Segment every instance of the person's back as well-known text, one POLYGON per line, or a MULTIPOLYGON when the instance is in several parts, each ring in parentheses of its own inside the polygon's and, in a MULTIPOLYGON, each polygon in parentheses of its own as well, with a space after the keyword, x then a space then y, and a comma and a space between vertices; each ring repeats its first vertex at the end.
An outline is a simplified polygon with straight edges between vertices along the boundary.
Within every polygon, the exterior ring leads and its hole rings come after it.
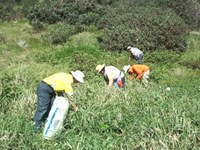
POLYGON ((143 54, 143 52, 137 48, 136 47, 132 47, 130 50, 134 56, 139 57, 140 54, 143 54))
POLYGON ((119 88, 124 88, 125 86, 125 77, 123 72, 122 72, 117 68, 113 66, 105 66, 105 64, 101 65, 97 65, 96 67, 96 71, 97 69, 98 73, 102 74, 110 90, 112 86, 113 86, 118 89, 119 88))
POLYGON ((105 67, 105 71, 104 75, 109 75, 107 76, 111 75, 113 79, 117 79, 120 75, 121 77, 121 71, 117 68, 113 66, 107 66, 105 67))
POLYGON ((73 92, 73 90, 71 86, 72 82, 73 84, 73 79, 72 75, 68 74, 69 73, 60 72, 58 73, 56 73, 42 80, 44 81, 44 82, 48 84, 52 87, 53 87, 55 91, 58 91, 73 92))
POLYGON ((147 67, 149 66, 137 64, 130 67, 131 70, 139 70, 143 73, 151 68, 147 67))
POLYGON ((139 49, 135 47, 128 46, 127 51, 128 49, 130 53, 129 60, 132 60, 130 59, 135 57, 136 60, 138 64, 140 64, 142 60, 143 56, 143 52, 139 49))
MULTIPOLYGON (((129 74, 130 75, 136 74, 137 75, 136 79, 140 80, 140 79, 145 72, 149 70, 149 67, 145 65, 141 65, 135 64, 137 65, 133 65, 130 67, 128 72, 129 74)), ((130 80, 131 79, 134 77, 132 76, 130 76, 130 80)))

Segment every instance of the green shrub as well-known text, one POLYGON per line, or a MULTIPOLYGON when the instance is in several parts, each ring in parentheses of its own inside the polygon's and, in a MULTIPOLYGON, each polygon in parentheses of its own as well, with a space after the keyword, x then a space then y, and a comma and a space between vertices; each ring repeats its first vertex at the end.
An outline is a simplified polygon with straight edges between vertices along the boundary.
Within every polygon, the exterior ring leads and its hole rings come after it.
POLYGON ((167 7, 171 9, 176 12, 176 14, 180 16, 191 28, 194 28, 199 29, 200 27, 200 1, 196 0, 193 1, 189 0, 173 1, 175 0, 168 0, 164 1, 160 0, 156 2, 157 5, 162 7, 165 8, 167 7))
POLYGON ((33 20, 37 20, 41 22, 45 22, 46 24, 46 22, 51 24, 56 22, 60 21, 60 17, 57 13, 56 14, 54 9, 51 5, 43 3, 43 4, 34 5, 29 11, 27 15, 27 17, 30 21, 31 23, 33 20))
POLYGON ((74 34, 75 34, 76 29, 75 31, 74 27, 71 26, 63 23, 56 23, 58 24, 54 24, 48 27, 47 31, 46 29, 47 34, 45 36, 50 43, 55 44, 61 44, 66 42, 69 38, 70 37, 74 34))
POLYGON ((104 10, 105 10, 103 6, 99 5, 96 4, 91 1, 67 1, 69 2, 58 3, 60 2, 50 3, 39 3, 31 8, 27 15, 27 17, 30 21, 35 20, 35 19, 46 23, 53 24, 61 21, 62 22, 67 22, 65 23, 76 25, 74 24, 80 23, 88 25, 89 24, 96 24, 100 17, 104 14, 104 10))
POLYGON ((33 29, 34 30, 38 32, 42 31, 44 29, 44 25, 42 24, 43 23, 38 20, 32 20, 32 22, 30 24, 32 25, 33 29))
POLYGON ((107 16, 104 16, 101 20, 98 26, 101 30, 102 28, 104 33, 101 37, 102 45, 103 49, 114 50, 121 50, 125 49, 128 45, 132 45, 144 50, 155 50, 163 47, 167 49, 182 51, 186 48, 186 36, 188 32, 188 29, 183 20, 170 10, 163 10, 159 8, 147 7, 137 7, 129 11, 129 13, 125 13, 127 10, 127 8, 111 9, 107 16))

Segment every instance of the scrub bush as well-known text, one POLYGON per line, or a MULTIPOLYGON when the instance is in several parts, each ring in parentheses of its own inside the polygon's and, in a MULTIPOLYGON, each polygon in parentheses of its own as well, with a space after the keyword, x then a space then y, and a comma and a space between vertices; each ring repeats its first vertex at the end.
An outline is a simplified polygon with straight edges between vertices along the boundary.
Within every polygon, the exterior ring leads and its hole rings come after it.
POLYGON ((75 34, 75 28, 71 26, 67 25, 69 24, 58 23, 56 24, 52 24, 54 25, 49 26, 46 32, 47 32, 45 36, 47 41, 50 41, 50 43, 55 44, 61 44, 66 42, 69 38, 70 37, 74 34, 75 34))
POLYGON ((180 16, 191 28, 194 28, 199 29, 200 27, 200 1, 196 0, 183 0, 179 1, 169 0, 164 1, 160 0, 156 2, 156 5, 164 8, 168 7, 169 8, 176 12, 176 14, 180 16))
POLYGON ((78 23, 87 24, 96 24, 101 16, 103 15, 105 10, 103 6, 99 5, 98 4, 91 1, 83 1, 79 0, 77 1, 70 1, 61 3, 57 2, 53 3, 39 3, 33 6, 30 10, 27 15, 28 20, 31 22, 36 19, 42 22, 53 24, 61 21, 62 22, 67 22, 68 24, 72 24, 74 25, 78 23))
POLYGON ((38 32, 42 31, 44 28, 43 24, 41 24, 43 23, 37 20, 32 20, 32 22, 30 24, 32 25, 33 29, 34 30, 38 32))
POLYGON ((186 44, 186 37, 188 33, 188 29, 186 25, 182 19, 170 10, 163 10, 159 8, 147 7, 139 7, 129 10, 129 13, 125 13, 127 10, 126 8, 111 9, 106 16, 103 17, 98 25, 99 29, 103 29, 104 34, 100 38, 101 43, 103 48, 109 50, 117 50, 119 51, 125 49, 128 45, 132 45, 138 47, 144 51, 149 50, 153 51, 160 48, 164 48, 173 50, 184 51, 186 44))

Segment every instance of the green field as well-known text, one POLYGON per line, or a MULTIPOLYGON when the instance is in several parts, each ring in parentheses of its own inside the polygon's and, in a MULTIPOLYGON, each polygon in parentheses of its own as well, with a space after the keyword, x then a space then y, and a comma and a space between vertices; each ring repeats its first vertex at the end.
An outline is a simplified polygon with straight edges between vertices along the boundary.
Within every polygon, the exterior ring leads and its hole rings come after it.
POLYGON ((123 66, 129 64, 127 52, 118 53, 103 51, 100 47, 97 40, 98 32, 94 29, 89 32, 82 32, 71 37, 65 44, 56 46, 49 43, 45 38, 47 30, 39 33, 33 31, 27 20, 20 20, 7 23, 0 23, 0 95, 0 150, 63 150, 74 149, 81 150, 130 150, 134 149, 141 150, 145 149, 152 150, 158 149, 175 150, 196 150, 200 149, 200 105, 199 101, 200 93, 200 32, 191 32, 188 38, 188 45, 185 53, 178 53, 164 50, 151 53, 145 51, 143 63, 149 65, 151 69, 150 84, 148 88, 143 87, 139 82, 133 81, 129 81, 126 74, 127 85, 125 91, 114 91, 108 94, 106 85, 102 77, 98 75, 95 70, 96 65, 104 63, 107 65, 113 65, 122 70, 123 66), (79 84, 74 86, 75 93, 74 98, 77 104, 79 110, 75 112, 70 108, 64 123, 64 128, 54 141, 43 140, 42 131, 39 133, 34 133, 32 118, 36 109, 36 86, 42 79, 56 72, 61 71, 69 72, 78 69, 83 70, 86 76, 84 85, 79 84), (172 89, 169 91, 165 90, 168 86, 172 89))

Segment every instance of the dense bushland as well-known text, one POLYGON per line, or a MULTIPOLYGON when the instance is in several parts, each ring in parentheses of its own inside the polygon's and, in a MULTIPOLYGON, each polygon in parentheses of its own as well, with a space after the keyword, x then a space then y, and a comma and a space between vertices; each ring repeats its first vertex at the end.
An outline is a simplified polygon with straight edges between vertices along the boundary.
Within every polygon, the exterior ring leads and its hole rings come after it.
POLYGON ((23 17, 27 15, 24 14, 26 14, 28 9, 38 2, 38 0, 33 0, 29 1, 25 0, 1 0, 0 3, 0 22, 15 20, 23 17))
POLYGON ((199 13, 200 4, 197 0, 191 1, 187 0, 181 1, 174 1, 170 0, 166 1, 157 1, 153 0, 149 1, 145 0, 139 1, 140 0, 111 1, 90 0, 84 1, 79 0, 75 1, 68 0, 66 1, 57 1, 53 2, 48 0, 44 1, 32 1, 30 4, 23 0, 16 1, 14 0, 12 2, 2 1, 1 10, 0 8, 1 13, 0 17, 2 21, 9 20, 25 16, 36 31, 40 31, 45 29, 45 24, 57 24, 62 21, 63 25, 55 26, 56 31, 52 31, 50 39, 53 44, 63 44, 74 34, 85 31, 85 27, 93 25, 98 27, 102 34, 98 39, 103 49, 115 51, 122 51, 129 45, 137 46, 145 51, 148 50, 154 51, 160 48, 165 48, 171 50, 184 51, 186 46, 186 37, 188 33, 188 27, 191 29, 198 29, 200 20, 199 13), (66 28, 72 31, 71 33, 67 32, 60 32, 66 28), (69 29, 70 25, 73 25, 72 29, 69 29))
POLYGON ((70 24, 84 24, 88 25, 92 24, 96 24, 97 22, 104 13, 105 9, 104 6, 98 4, 91 1, 66 1, 68 2, 58 3, 60 2, 50 3, 45 3, 47 2, 37 4, 32 7, 27 15, 27 17, 30 21, 31 22, 37 20, 41 22, 45 22, 50 24, 55 23, 60 21, 64 21, 70 24))
POLYGON ((168 0, 164 1, 161 0, 156 2, 158 6, 160 6, 164 8, 168 7, 169 8, 173 10, 192 28, 199 29, 200 25, 200 1, 198 0, 180 0, 176 1, 172 0, 168 0))
POLYGON ((163 10, 158 8, 148 7, 137 7, 139 8, 131 9, 127 10, 127 8, 122 8, 115 9, 111 9, 107 16, 105 16, 101 20, 99 24, 99 28, 104 28, 104 33, 100 40, 104 49, 115 50, 121 50, 125 49, 129 45, 133 45, 142 49, 143 51, 148 50, 155 50, 160 48, 164 48, 174 50, 183 51, 186 46, 186 37, 188 33, 188 29, 186 25, 181 18, 174 13, 169 10, 163 10), (128 13, 124 13, 125 9, 128 13))
MULTIPOLYGON (((92 1, 83 2, 79 1, 71 2, 66 3, 40 3, 32 7, 27 16, 33 26, 41 26, 41 22, 52 24, 61 21, 66 23, 64 24, 72 24, 79 27, 74 28, 79 28, 84 25, 96 25, 100 30, 103 29, 103 35, 98 38, 101 44, 103 49, 110 50, 114 50, 120 51, 125 49, 129 45, 133 45, 139 47, 144 50, 155 50, 160 48, 164 48, 174 50, 183 51, 186 46, 186 37, 188 32, 188 28, 184 21, 173 12, 168 9, 163 9, 151 6, 141 6, 141 2, 133 2, 127 1, 124 3, 110 2, 111 7, 106 7, 108 6, 98 4, 92 1), (136 4, 136 7, 127 7, 129 3, 136 4)), ((57 38, 58 42, 56 40, 53 43, 57 44, 65 42, 68 38, 63 37, 63 34, 58 32, 58 35, 60 35, 60 39, 57 38)))

